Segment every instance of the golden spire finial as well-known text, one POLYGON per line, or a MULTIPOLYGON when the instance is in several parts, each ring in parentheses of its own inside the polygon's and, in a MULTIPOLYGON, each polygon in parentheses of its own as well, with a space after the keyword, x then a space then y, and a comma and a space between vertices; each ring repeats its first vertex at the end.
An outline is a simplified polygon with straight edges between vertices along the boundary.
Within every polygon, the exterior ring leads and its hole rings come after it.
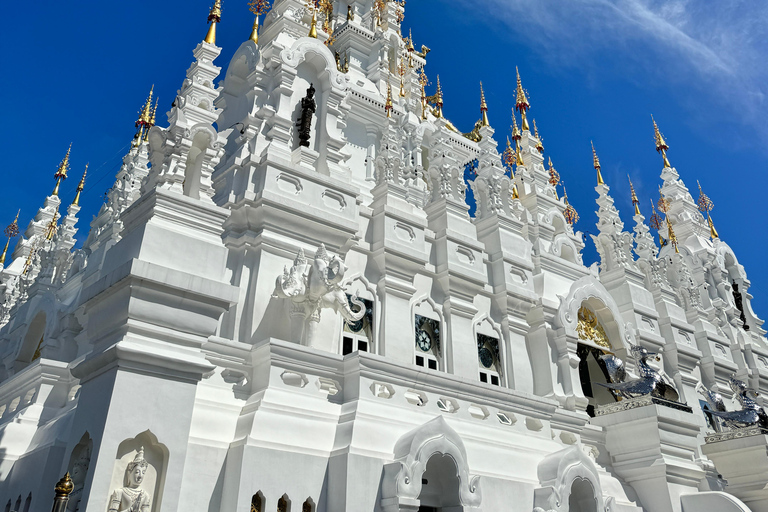
POLYGON ((437 90, 436 94, 437 118, 443 118, 443 94, 441 86, 440 77, 441 76, 437 75, 437 90))
POLYGON ((534 132, 536 140, 536 148, 542 155, 544 151, 544 149, 543 142, 539 134, 536 122, 535 118, 534 120, 533 118, 534 132))
POLYGON ((354 11, 351 4, 348 5, 347 14, 347 20, 352 21, 354 21, 355 17, 354 11))
POLYGON ((393 106, 392 89, 390 84, 388 82, 387 87, 387 97, 385 106, 385 110, 387 118, 391 118, 392 116, 393 106))
POLYGON ((308 37, 314 38, 316 39, 318 37, 317 32, 317 10, 314 1, 310 0, 309 2, 312 6, 312 16, 309 34, 308 33, 308 37))
POLYGON ((86 164, 84 172, 78 186, 76 190, 76 195, 73 201, 72 205, 79 206, 79 202, 81 194, 85 186, 85 182, 89 164, 86 164))
POLYGON ((719 236, 714 226, 710 213, 714 208, 714 204, 712 200, 704 193, 700 184, 698 180, 697 181, 700 194, 697 202, 697 206, 700 211, 704 214, 706 214, 712 240, 719 238, 719 236))
POLYGON ((412 30, 413 29, 409 29, 409 33, 408 44, 407 48, 408 52, 415 52, 415 48, 413 43, 412 30))
POLYGON ((656 147, 657 152, 661 153, 663 157, 664 168, 671 168, 666 152, 668 151, 669 147, 662 135, 652 115, 652 119, 654 127, 654 132, 656 147))
POLYGON ((12 223, 4 229, 4 234, 6 235, 7 239, 2 255, 0 257, 0 266, 4 265, 7 253, 11 239, 19 235, 18 220, 20 214, 20 210, 18 210, 16 217, 12 223))
POLYGON ((594 147, 594 145, 592 142, 593 162, 594 167, 597 172, 597 185, 605 185, 601 174, 601 167, 598 156, 594 147))
POLYGON ((666 220, 668 227, 668 241, 675 247, 675 252, 679 254, 678 240, 677 239, 670 220, 667 214, 666 220))
POLYGON ((514 114, 514 109, 513 111, 513 115, 512 134, 512 139, 516 141, 516 142, 519 141, 522 137, 520 132, 516 121, 516 117, 514 114))
POLYGON ((259 22, 260 16, 268 11, 270 7, 270 0, 250 0, 248 3, 249 9, 255 16, 252 32, 249 38, 252 41, 256 44, 258 44, 258 34, 259 22))
POLYGON ((425 88, 428 83, 428 79, 426 75, 423 66, 420 70, 419 81, 421 92, 422 119, 423 120, 427 120, 428 102, 425 88))
POLYGON ((557 197, 557 186, 560 182, 560 176, 554 167, 552 161, 551 156, 548 162, 549 166, 548 170, 550 177, 548 181, 551 186, 552 184, 555 194, 556 199, 557 197))
POLYGON ((70 157, 72 144, 71 143, 64 158, 58 167, 57 171, 53 177, 57 180, 56 185, 52 195, 58 196, 60 184, 62 180, 67 178, 67 174, 69 170, 70 162, 70 157))
POLYGON ((150 124, 151 126, 155 126, 156 122, 156 114, 159 103, 159 97, 156 97, 155 104, 152 110, 150 117, 150 124))
POLYGON ((135 125, 137 132, 134 138, 134 147, 138 146, 141 142, 146 140, 147 133, 150 127, 150 123, 152 123, 153 112, 152 111, 152 103, 154 87, 153 83, 149 94, 142 108, 139 112, 139 117, 136 122, 135 125))
POLYGON ((480 82, 481 102, 481 109, 480 107, 482 118, 482 126, 490 126, 487 114, 488 109, 485 96, 483 87, 482 82, 480 82))
POLYGON ((639 203, 640 203, 638 199, 630 177, 628 176, 631 192, 631 196, 632 202, 634 206, 636 216, 641 214, 639 207, 639 203))
POLYGON ((206 36, 204 42, 210 44, 215 45, 216 39, 216 28, 217 24, 221 22, 221 16, 222 12, 221 7, 221 0, 215 0, 213 5, 210 10, 208 18, 208 22, 210 25, 206 36))
POLYGON ((564 192, 564 203, 566 206, 565 211, 564 209, 563 214, 566 220, 570 225, 574 225, 579 220, 579 216, 577 212, 574 207, 570 204, 568 200, 567 191, 564 184, 563 186, 564 192))
POLYGON ((529 125, 527 119, 526 113, 530 106, 524 90, 522 86, 520 75, 518 68, 516 66, 517 80, 517 88, 516 109, 520 112, 522 119, 522 132, 530 131, 529 125))

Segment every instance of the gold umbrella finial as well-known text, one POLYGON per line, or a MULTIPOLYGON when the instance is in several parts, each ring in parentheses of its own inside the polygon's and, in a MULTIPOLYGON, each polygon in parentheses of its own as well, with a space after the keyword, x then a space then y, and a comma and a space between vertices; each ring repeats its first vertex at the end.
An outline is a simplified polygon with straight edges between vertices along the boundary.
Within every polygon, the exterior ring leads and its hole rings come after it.
POLYGON ((526 113, 530 108, 530 104, 526 96, 526 94, 522 86, 519 70, 516 66, 517 82, 517 91, 516 104, 515 108, 520 112, 522 119, 522 132, 530 131, 529 125, 527 119, 526 113))
POLYGON ((82 191, 84 190, 87 173, 89 165, 90 164, 86 164, 84 172, 76 190, 76 195, 73 201, 72 205, 79 206, 79 202, 81 195, 82 191))
POLYGON ((670 168, 672 167, 669 161, 666 153, 669 149, 669 147, 662 135, 655 120, 652 115, 652 119, 654 127, 654 133, 656 149, 663 157, 664 168, 670 168))
POLYGON ((593 163, 594 167, 597 172, 597 185, 605 185, 601 174, 601 167, 599 159, 594 146, 592 141, 593 163))
POLYGON ((221 22, 222 9, 221 6, 221 0, 215 0, 213 5, 210 10, 208 18, 209 28, 206 36, 204 42, 210 44, 215 45, 216 41, 216 30, 217 24, 221 22))
POLYGON ((481 102, 481 109, 480 107, 482 118, 482 126, 490 126, 487 114, 488 108, 485 96, 482 82, 480 82, 481 102))

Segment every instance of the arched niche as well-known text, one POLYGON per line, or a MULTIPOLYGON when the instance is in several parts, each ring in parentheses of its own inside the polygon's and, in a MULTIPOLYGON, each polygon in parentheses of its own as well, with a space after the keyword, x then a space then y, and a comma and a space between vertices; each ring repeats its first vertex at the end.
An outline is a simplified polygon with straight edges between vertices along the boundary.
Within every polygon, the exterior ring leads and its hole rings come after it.
POLYGON ((88 432, 85 432, 78 443, 73 449, 68 462, 67 469, 73 482, 74 486, 73 490, 69 497, 68 511, 74 511, 79 510, 79 504, 82 498, 83 491, 90 467, 90 463, 93 446, 93 442, 88 432))
POLYGON ((421 496, 429 500, 437 499, 435 494, 424 487, 435 486, 447 490, 439 503, 458 502, 452 505, 442 505, 453 511, 481 511, 482 496, 480 486, 480 476, 470 476, 464 444, 456 432, 448 425, 443 417, 440 416, 406 434, 398 440, 394 448, 394 462, 385 465, 381 490, 381 504, 384 512, 396 512, 418 510, 421 496), (425 474, 434 478, 432 483, 423 484, 425 474))
POLYGON ((110 489, 110 494, 128 485, 127 467, 134 460, 139 452, 143 447, 143 455, 148 465, 141 488, 149 493, 151 497, 151 512, 160 511, 165 478, 165 470, 167 466, 169 452, 166 446, 160 443, 154 434, 148 430, 131 439, 127 439, 119 444, 114 465, 110 489))
MULTIPOLYGON (((348 323, 340 314, 341 324, 340 334, 342 353, 344 355, 358 350, 362 352, 378 353, 377 332, 380 316, 380 308, 375 288, 362 274, 357 274, 344 281, 342 288, 346 293, 348 300, 355 295, 366 305, 366 316, 358 322, 348 323)), ((357 312, 357 307, 350 302, 350 307, 357 312)))
POLYGON ((483 314, 473 323, 474 339, 476 341, 478 352, 478 364, 481 382, 488 383, 495 385, 503 386, 506 378, 506 353, 504 339, 500 325, 492 321, 487 314, 483 314), (494 376, 498 376, 498 381, 493 381, 494 376))
POLYGON ((605 503, 597 469, 593 460, 584 453, 582 445, 575 445, 549 455, 542 460, 537 469, 537 474, 539 481, 539 487, 534 490, 534 510, 540 509, 550 512, 600 512, 605 510, 605 503))
POLYGON ((444 352, 446 343, 445 324, 441 308, 429 297, 422 297, 412 302, 411 329, 414 340, 414 363, 419 366, 435 370, 445 370, 444 352))
MULTIPOLYGON (((555 325, 565 330, 566 335, 573 340, 580 339, 578 331, 579 317, 579 311, 583 306, 594 312, 598 320, 603 327, 611 347, 602 347, 595 343, 590 343, 597 348, 607 349, 625 360, 630 344, 634 344, 634 330, 632 325, 624 322, 618 307, 614 299, 601 283, 594 276, 586 276, 574 282, 566 297, 560 297, 560 305, 555 316, 555 325)), ((582 340, 589 344, 589 340, 582 340)))
MULTIPOLYGON (((184 169, 183 194, 194 199, 200 199, 201 184, 203 176, 203 167, 206 162, 206 153, 217 139, 217 135, 210 126, 200 125, 192 128, 190 132, 192 143, 188 151, 184 169)), ((200 108, 209 108, 200 106, 200 108)))
MULTIPOLYGON (((290 49, 283 50, 280 54, 283 64, 283 71, 293 76, 290 95, 287 105, 284 100, 280 107, 291 109, 285 113, 293 120, 299 119, 301 114, 301 101, 306 95, 311 83, 315 89, 316 111, 313 116, 310 134, 310 149, 318 154, 314 164, 315 170, 322 174, 331 175, 330 162, 337 166, 345 160, 340 153, 345 144, 342 131, 343 125, 341 119, 346 117, 346 110, 342 106, 348 86, 346 76, 338 71, 334 55, 326 46, 317 39, 305 37, 296 41, 290 49)), ((292 147, 295 151, 300 147, 298 133, 295 127, 291 132, 293 142, 292 147)))
POLYGON ((16 371, 18 371, 26 366, 39 357, 39 351, 42 346, 47 327, 47 314, 43 311, 39 311, 29 324, 27 331, 20 346, 16 362, 16 371))
POLYGON ((253 495, 251 501, 250 512, 265 512, 264 506, 265 500, 263 493, 259 491, 253 495))

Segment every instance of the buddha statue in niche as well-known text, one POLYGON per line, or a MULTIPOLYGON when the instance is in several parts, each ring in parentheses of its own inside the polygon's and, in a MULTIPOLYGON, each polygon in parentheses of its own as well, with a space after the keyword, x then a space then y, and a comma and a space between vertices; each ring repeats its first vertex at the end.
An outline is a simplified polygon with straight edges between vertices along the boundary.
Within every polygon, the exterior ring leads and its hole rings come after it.
POLYGON ((144 458, 144 448, 141 446, 134 460, 128 464, 126 470, 128 485, 114 491, 110 499, 109 504, 108 512, 150 512, 151 506, 151 495, 141 487, 145 477, 148 466, 148 462, 144 458))
POLYGON ((83 449, 78 459, 73 464, 70 474, 74 487, 73 491, 69 496, 69 500, 66 507, 67 512, 78 512, 80 503, 82 497, 82 493, 90 462, 90 456, 88 448, 83 449))

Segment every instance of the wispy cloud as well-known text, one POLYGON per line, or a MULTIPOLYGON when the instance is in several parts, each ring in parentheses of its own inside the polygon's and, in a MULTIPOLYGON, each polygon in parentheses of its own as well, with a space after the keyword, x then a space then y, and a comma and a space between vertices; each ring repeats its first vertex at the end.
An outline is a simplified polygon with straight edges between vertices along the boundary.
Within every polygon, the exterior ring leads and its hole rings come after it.
MULTIPOLYGON (((487 0, 484 5, 539 50, 542 60, 553 66, 589 68, 599 57, 603 62, 608 54, 617 60, 614 64, 640 70, 644 76, 710 91, 714 104, 721 105, 761 131, 764 139, 768 139, 768 129, 763 122, 767 113, 768 71, 765 62, 768 51, 768 2, 756 2, 752 0, 720 0, 713 2, 689 0, 487 0)), ((461 0, 476 7, 477 0, 461 0)), ((640 80, 630 73, 629 80, 640 80)))

